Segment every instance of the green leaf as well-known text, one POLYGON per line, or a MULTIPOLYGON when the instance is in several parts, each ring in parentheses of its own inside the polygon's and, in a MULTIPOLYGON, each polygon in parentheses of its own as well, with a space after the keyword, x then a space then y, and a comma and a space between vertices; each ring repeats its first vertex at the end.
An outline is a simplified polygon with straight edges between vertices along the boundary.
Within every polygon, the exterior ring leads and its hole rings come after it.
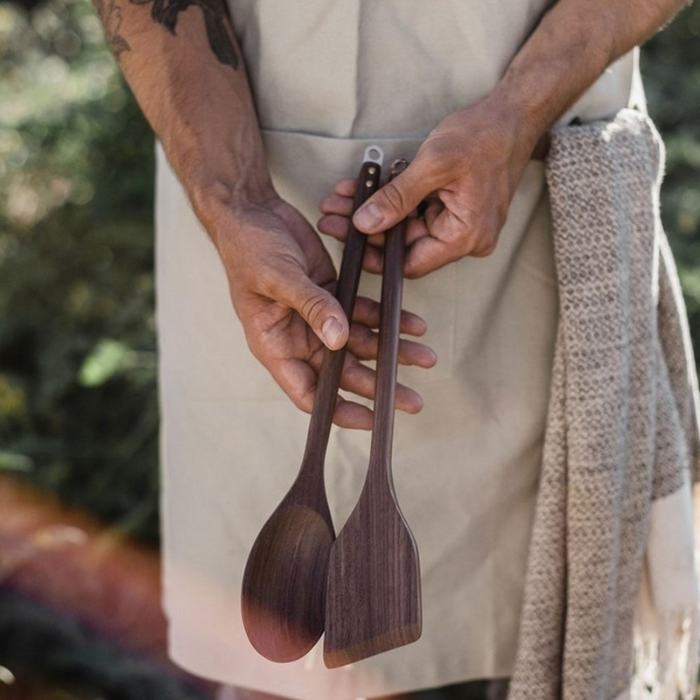
POLYGON ((116 340, 106 339, 100 341, 85 359, 80 369, 78 377, 79 381, 83 386, 90 387, 102 385, 130 364, 131 351, 126 345, 116 340))
POLYGON ((0 451, 0 470, 23 472, 31 472, 34 468, 34 461, 30 458, 24 455, 10 452, 0 451))

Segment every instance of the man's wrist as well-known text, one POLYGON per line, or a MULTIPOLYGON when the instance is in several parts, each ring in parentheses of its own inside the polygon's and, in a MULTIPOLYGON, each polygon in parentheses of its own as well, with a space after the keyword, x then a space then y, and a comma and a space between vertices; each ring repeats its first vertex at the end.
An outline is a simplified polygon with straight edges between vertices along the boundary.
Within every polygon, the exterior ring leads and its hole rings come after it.
POLYGON ((518 126, 519 138, 529 142, 533 148, 542 135, 555 123, 598 78, 611 63, 644 41, 681 7, 683 0, 636 0, 635 4, 622 0, 561 0, 552 5, 532 34, 515 56, 493 92, 519 116, 518 126))
POLYGON ((528 102, 521 94, 519 90, 511 90, 509 85, 502 80, 483 100, 484 105, 489 115, 489 121, 493 124, 498 124, 503 136, 511 145, 511 157, 525 165, 535 153, 540 154, 542 140, 546 133, 547 127, 531 113, 528 102))
POLYGON ((519 138, 527 142, 533 150, 541 138, 556 121, 598 77, 615 57, 613 39, 610 33, 601 30, 602 17, 593 17, 573 0, 555 5, 542 19, 539 25, 511 62, 494 92, 518 117, 519 138))
POLYGON ((219 248, 219 236, 227 232, 245 217, 245 211, 263 206, 268 206, 279 198, 267 174, 245 180, 234 181, 221 179, 213 179, 202 185, 193 187, 190 192, 190 197, 194 211, 214 242, 215 246, 219 248))

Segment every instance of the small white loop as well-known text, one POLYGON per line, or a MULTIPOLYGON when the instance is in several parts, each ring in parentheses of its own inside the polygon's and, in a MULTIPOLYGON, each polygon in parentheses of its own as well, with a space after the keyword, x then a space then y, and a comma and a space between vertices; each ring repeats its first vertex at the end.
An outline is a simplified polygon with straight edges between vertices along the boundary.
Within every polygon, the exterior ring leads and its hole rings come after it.
POLYGON ((375 145, 370 145, 365 151, 363 159, 363 162, 372 162, 377 164, 380 166, 382 165, 384 157, 384 153, 383 149, 379 146, 375 145))

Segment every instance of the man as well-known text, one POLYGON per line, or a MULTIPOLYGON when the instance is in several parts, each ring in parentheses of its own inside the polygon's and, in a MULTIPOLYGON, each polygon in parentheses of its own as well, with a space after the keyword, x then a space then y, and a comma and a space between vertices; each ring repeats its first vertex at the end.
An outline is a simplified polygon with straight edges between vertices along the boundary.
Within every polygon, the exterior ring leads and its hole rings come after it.
MULTIPOLYGON (((408 692, 473 680, 507 678, 512 671, 541 452, 558 307, 542 164, 532 159, 538 143, 552 124, 612 117, 623 106, 643 107, 634 50, 683 4, 677 0, 458 1, 428 7, 417 1, 290 4, 273 0, 233 0, 230 19, 220 0, 103 0, 99 7, 106 33, 130 84, 162 144, 158 189, 158 307, 164 420, 165 605, 171 624, 171 653, 184 667, 231 686, 226 697, 255 697, 242 687, 276 695, 337 700, 408 692), (241 631, 238 597, 244 560, 258 531, 291 482, 300 463, 305 420, 273 386, 262 365, 297 408, 311 410, 322 347, 350 349, 334 422, 345 428, 371 428, 371 412, 364 401, 375 392, 373 370, 361 363, 376 356, 377 303, 361 300, 351 327, 331 293, 336 274, 329 254, 307 221, 334 182, 353 175, 366 144, 379 143, 391 157, 412 158, 412 165, 357 213, 355 221, 366 234, 378 234, 428 201, 424 218, 411 220, 406 273, 404 332, 426 336, 440 359, 434 370, 404 374, 413 388, 402 385, 397 393, 397 407, 420 418, 398 417, 394 463, 401 504, 422 551, 424 631, 421 641, 345 669, 327 671, 316 652, 290 665, 274 665, 255 655, 241 631)), ((339 526, 354 505, 368 455, 365 435, 359 431, 337 431, 328 452, 329 497, 339 526)), ((347 223, 348 181, 324 201, 321 231, 342 239, 347 223)), ((400 359, 406 365, 431 368, 436 354, 427 345, 404 341, 400 359)), ((365 269, 379 273, 381 238, 372 238, 365 269)), ((364 293, 377 297, 370 280, 364 293)))

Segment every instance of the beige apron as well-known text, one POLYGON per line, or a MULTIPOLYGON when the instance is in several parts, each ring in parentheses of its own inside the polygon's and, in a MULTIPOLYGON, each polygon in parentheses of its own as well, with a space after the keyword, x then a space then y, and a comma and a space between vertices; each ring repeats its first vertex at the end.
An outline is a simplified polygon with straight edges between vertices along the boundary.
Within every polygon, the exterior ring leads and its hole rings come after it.
MULTIPOLYGON (((424 629, 419 642, 338 670, 325 670, 319 646, 301 661, 281 665, 266 661, 251 648, 242 630, 238 605, 244 563, 259 529, 292 483, 301 461, 309 417, 297 411, 250 353, 230 302, 225 275, 215 250, 194 217, 177 181, 159 152, 157 219, 158 320, 160 337, 163 432, 165 602, 172 657, 190 671, 224 682, 305 700, 340 700, 386 694, 472 679, 509 676, 513 667, 529 538, 537 486, 557 314, 557 301, 542 164, 530 163, 514 199, 496 253, 487 259, 466 259, 404 286, 404 306, 423 315, 431 326, 426 338, 439 355, 439 364, 429 371, 401 367, 400 378, 423 394, 426 408, 418 416, 397 415, 393 461, 398 498, 419 545, 422 566, 424 629)), ((427 133, 447 114, 475 100, 493 86, 547 4, 544 0, 445 1, 430 4, 417 0, 282 3, 277 0, 231 0, 231 10, 249 70, 276 187, 314 222, 318 217, 317 204, 337 179, 354 175, 365 146, 378 142, 389 159, 412 156, 427 133)), ((370 435, 334 428, 326 462, 327 485, 336 527, 340 528, 355 503, 366 472, 370 435)), ((636 95, 636 56, 631 54, 612 67, 570 113, 585 120, 613 114, 636 95)), ((377 296, 378 280, 365 276, 362 293, 377 296)))

